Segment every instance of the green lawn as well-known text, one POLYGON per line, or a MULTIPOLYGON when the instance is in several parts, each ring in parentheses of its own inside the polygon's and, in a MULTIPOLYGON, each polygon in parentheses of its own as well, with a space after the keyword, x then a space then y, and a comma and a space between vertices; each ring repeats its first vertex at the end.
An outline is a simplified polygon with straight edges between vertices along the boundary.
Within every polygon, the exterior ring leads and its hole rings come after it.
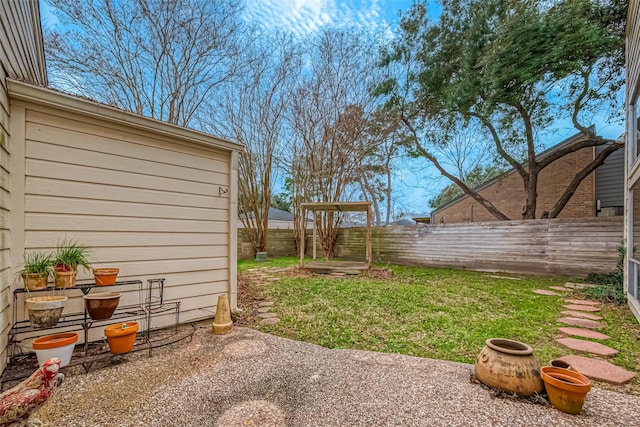
MULTIPOLYGON (((273 326, 259 328, 276 335, 312 343, 331 348, 346 348, 398 353, 468 363, 474 363, 487 338, 498 337, 514 339, 531 345, 537 358, 545 364, 551 359, 571 353, 552 342, 558 335, 558 327, 567 326, 557 322, 564 305, 561 297, 535 295, 532 290, 565 283, 566 278, 546 278, 526 276, 518 280, 494 278, 491 274, 448 269, 397 266, 392 265, 392 278, 384 280, 361 277, 342 279, 315 277, 291 277, 283 274, 280 281, 252 285, 261 293, 270 295, 281 321, 273 326)), ((629 369, 636 369, 636 356, 640 354, 639 334, 640 328, 626 306, 603 305, 601 314, 608 326, 600 331, 611 336, 606 344, 621 351, 611 362, 629 369)), ((296 265, 298 260, 287 258, 258 263, 251 261, 239 261, 239 271, 260 267, 279 267, 296 265)), ((582 298, 580 294, 572 294, 572 298, 582 298)))

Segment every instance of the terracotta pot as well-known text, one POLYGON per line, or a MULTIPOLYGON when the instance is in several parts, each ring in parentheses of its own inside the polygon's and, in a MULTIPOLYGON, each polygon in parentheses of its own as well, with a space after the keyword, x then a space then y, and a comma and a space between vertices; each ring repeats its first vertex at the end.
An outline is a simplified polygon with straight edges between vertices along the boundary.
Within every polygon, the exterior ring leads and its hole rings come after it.
POLYGON ((26 290, 30 291, 45 290, 48 286, 48 274, 44 273, 23 273, 22 277, 24 284, 26 290))
POLYGON ((552 367, 556 368, 569 370, 577 372, 578 371, 574 368, 568 363, 562 360, 558 359, 554 359, 549 362, 549 366, 552 367))
POLYGON ((577 372, 564 369, 545 366, 541 370, 542 378, 551 404, 557 409, 563 412, 571 414, 580 414, 587 394, 591 388, 591 380, 587 377, 577 372))
POLYGON ((95 282, 96 285, 101 286, 113 285, 116 281, 117 276, 119 272, 119 268, 94 268, 93 271, 95 282))
POLYGON ((35 328, 50 328, 57 325, 58 321, 62 314, 65 305, 68 298, 65 296, 43 296, 41 297, 33 297, 26 300, 25 303, 31 325, 35 328))
POLYGON ((108 319, 111 317, 118 306, 121 295, 120 293, 96 293, 92 294, 84 295, 85 306, 90 317, 94 320, 103 320, 108 319))
POLYGON ((36 353, 40 367, 49 359, 54 357, 60 359, 60 368, 68 365, 71 359, 75 345, 78 340, 78 334, 74 332, 67 332, 44 336, 33 341, 32 346, 36 353))
POLYGON ((486 340, 486 345, 477 357, 474 369, 475 376, 482 383, 493 388, 500 389, 526 397, 544 391, 544 385, 540 377, 540 365, 533 355, 533 349, 526 344, 513 340, 496 338, 486 340))
POLYGON ((105 327, 104 331, 110 350, 112 354, 121 354, 126 353, 132 350, 135 343, 136 333, 138 329, 138 322, 127 322, 125 323, 119 323, 105 327))
POLYGON ((77 271, 73 270, 71 271, 57 271, 55 275, 55 288, 61 289, 68 288, 75 286, 76 280, 77 271))

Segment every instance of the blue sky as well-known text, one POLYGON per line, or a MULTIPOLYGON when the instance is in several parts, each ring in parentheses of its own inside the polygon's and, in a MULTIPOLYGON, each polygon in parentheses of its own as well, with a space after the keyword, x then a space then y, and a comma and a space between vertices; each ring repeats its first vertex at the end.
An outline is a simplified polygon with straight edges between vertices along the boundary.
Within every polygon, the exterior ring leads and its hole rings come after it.
MULTIPOLYGON (((312 34, 327 26, 358 26, 386 31, 390 36, 394 33, 399 21, 399 11, 405 11, 411 7, 413 0, 245 0, 247 6, 243 17, 249 21, 259 23, 267 29, 287 31, 301 37, 312 34)), ((423 159, 405 159, 399 165, 394 177, 394 211, 402 211, 423 215, 431 212, 427 201, 437 195, 442 188, 449 184, 448 180, 440 176, 438 172, 423 159)), ((548 147, 555 144, 576 133, 569 120, 554 122, 550 132, 546 132, 543 143, 548 147)), ((621 123, 609 124, 606 111, 600 115, 592 118, 600 134, 611 139, 617 139, 624 131, 621 123)), ((43 26, 55 26, 57 21, 46 1, 40 0, 43 26)), ((431 15, 437 15, 440 8, 434 0, 428 2, 431 15)))
POLYGON ((247 0, 247 9, 245 15, 247 19, 260 23, 267 28, 285 29, 297 35, 302 36, 312 33, 327 25, 339 25, 373 27, 380 27, 391 30, 397 26, 398 20, 398 11, 408 9, 414 1, 411 0, 247 0))

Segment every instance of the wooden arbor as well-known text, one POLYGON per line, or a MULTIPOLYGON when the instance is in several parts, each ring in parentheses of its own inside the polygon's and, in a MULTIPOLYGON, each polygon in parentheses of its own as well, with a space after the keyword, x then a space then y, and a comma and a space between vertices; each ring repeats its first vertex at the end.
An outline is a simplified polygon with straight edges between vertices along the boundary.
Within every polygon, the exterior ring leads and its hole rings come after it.
MULTIPOLYGON (((367 216, 366 231, 365 262, 329 261, 316 261, 316 245, 317 235, 315 222, 314 221, 313 230, 312 261, 306 265, 304 260, 306 245, 300 245, 300 267, 321 273, 342 272, 356 274, 369 269, 372 263, 372 221, 371 202, 325 202, 321 203, 304 203, 301 205, 302 209, 302 214, 306 219, 307 211, 340 212, 366 212, 367 216)), ((301 238, 301 242, 306 242, 305 229, 301 238)))

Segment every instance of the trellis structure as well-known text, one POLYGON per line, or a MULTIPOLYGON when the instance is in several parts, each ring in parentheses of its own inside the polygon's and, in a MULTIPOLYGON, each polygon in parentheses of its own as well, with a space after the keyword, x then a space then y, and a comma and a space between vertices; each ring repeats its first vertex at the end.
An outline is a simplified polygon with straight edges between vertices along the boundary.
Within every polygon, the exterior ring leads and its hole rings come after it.
MULTIPOLYGON (((305 203, 301 204, 303 217, 306 217, 308 211, 315 212, 319 211, 326 212, 366 212, 367 219, 366 224, 366 229, 365 262, 341 261, 332 260, 320 261, 317 260, 316 246, 317 238, 316 221, 314 221, 313 230, 312 261, 305 265, 305 253, 306 245, 301 243, 299 252, 300 258, 300 267, 304 268, 317 272, 322 272, 326 273, 339 272, 351 273, 356 274, 369 269, 372 263, 372 221, 371 202, 366 201, 364 202, 335 202, 305 203)), ((301 242, 306 242, 306 237, 305 230, 302 231, 301 242)))

